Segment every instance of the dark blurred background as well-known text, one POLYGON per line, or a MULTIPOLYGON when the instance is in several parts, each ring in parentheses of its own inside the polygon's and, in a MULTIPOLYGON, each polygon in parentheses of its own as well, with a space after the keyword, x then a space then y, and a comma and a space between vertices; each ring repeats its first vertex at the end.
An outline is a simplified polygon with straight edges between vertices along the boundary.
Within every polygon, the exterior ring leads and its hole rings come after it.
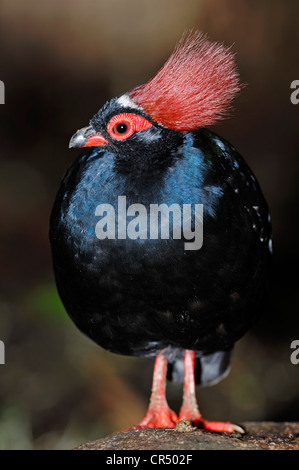
MULTIPOLYGON (((5 105, 0 105, 0 210, 1 232, 0 275, 1 286, 0 309, 0 338, 6 346, 6 365, 0 365, 0 449, 66 449, 138 423, 146 411, 151 385, 152 362, 145 359, 118 356, 102 350, 79 332, 65 313, 56 292, 52 270, 48 239, 48 223, 51 207, 62 176, 78 152, 68 149, 68 140, 77 129, 88 124, 90 117, 109 99, 145 82, 160 68, 184 30, 192 28, 208 33, 211 39, 234 45, 242 80, 248 85, 236 102, 234 116, 213 129, 232 143, 246 159, 258 178, 268 201, 273 219, 274 245, 273 281, 268 306, 261 321, 237 345, 230 376, 218 385, 197 391, 200 407, 206 418, 238 422, 248 420, 299 420, 299 367, 290 363, 290 343, 299 336, 298 293, 298 207, 299 107, 290 103, 290 83, 299 78, 299 3, 294 0, 101 0, 51 0, 44 2, 33 0, 0 0, 0 78, 5 84, 5 105)), ((182 385, 168 384, 169 403, 177 412, 181 401, 182 385)))

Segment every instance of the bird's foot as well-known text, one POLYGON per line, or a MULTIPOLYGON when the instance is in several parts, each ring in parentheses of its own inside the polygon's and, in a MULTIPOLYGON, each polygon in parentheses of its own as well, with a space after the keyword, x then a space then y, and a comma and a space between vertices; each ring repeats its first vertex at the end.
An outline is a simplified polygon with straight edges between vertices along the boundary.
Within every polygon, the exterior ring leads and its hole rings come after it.
POLYGON ((194 425, 199 428, 202 428, 209 431, 221 433, 225 432, 230 433, 237 432, 242 434, 246 433, 242 427, 236 425, 229 422, 213 421, 206 420, 201 418, 199 419, 192 420, 193 425, 194 425))
POLYGON ((194 426, 198 428, 205 429, 212 432, 218 432, 220 433, 225 432, 229 433, 238 432, 242 434, 245 432, 240 426, 233 424, 229 422, 211 421, 203 419, 200 412, 195 409, 190 410, 190 409, 182 407, 179 416, 178 421, 185 419, 191 422, 194 426))
POLYGON ((194 425, 202 419, 202 415, 201 414, 196 407, 193 408, 189 406, 184 406, 184 404, 181 408, 180 413, 179 411, 178 421, 184 420, 188 420, 189 421, 194 425))
POLYGON ((154 409, 149 408, 147 413, 145 417, 139 424, 134 426, 133 429, 152 428, 174 428, 178 420, 176 413, 168 407, 161 408, 152 408, 154 409))

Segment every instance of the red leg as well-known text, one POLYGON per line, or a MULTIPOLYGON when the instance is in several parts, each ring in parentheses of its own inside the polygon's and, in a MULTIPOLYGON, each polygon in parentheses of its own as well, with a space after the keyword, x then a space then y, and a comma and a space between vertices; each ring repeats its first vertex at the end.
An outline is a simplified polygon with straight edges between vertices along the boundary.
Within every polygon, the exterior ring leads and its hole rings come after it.
POLYGON ((183 401, 181 409, 179 415, 179 420, 183 419, 187 419, 195 424, 202 418, 201 413, 199 412, 196 398, 195 387, 194 369, 195 367, 195 353, 191 351, 186 350, 184 353, 184 384, 183 401))
POLYGON ((192 422, 195 426, 203 428, 210 431, 219 432, 226 432, 231 433, 236 431, 242 433, 245 431, 239 426, 226 422, 210 421, 203 419, 201 414, 198 409, 195 391, 195 380, 194 376, 195 360, 195 352, 186 350, 184 353, 184 386, 183 401, 178 420, 186 419, 192 422))
POLYGON ((145 417, 138 425, 134 426, 135 429, 146 428, 174 428, 177 421, 177 416, 169 407, 167 402, 165 393, 167 368, 167 360, 161 355, 157 355, 155 362, 153 376, 152 392, 149 407, 145 417))

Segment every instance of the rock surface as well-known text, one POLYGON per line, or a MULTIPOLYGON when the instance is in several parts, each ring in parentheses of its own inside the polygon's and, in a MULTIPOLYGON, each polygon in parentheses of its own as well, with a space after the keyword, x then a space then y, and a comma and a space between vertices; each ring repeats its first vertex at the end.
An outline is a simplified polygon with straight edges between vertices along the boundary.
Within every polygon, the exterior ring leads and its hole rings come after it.
POLYGON ((74 450, 299 450, 299 423, 283 422, 285 423, 265 422, 250 422, 240 423, 245 430, 245 434, 236 433, 232 434, 225 433, 223 434, 213 433, 193 427, 190 422, 183 421, 178 423, 175 429, 151 429, 131 430, 114 433, 104 438, 79 446, 74 450))

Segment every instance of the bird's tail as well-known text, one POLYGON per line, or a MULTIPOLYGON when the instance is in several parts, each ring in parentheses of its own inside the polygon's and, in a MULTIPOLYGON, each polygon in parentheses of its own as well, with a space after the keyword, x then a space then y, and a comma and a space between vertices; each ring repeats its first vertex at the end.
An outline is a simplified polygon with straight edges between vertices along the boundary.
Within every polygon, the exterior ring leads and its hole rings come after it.
MULTIPOLYGON (((195 362, 195 379, 196 383, 206 386, 216 384, 227 376, 230 370, 232 349, 228 350, 209 353, 196 353, 195 362)), ((184 379, 184 367, 183 358, 179 359, 176 359, 175 362, 168 364, 167 378, 172 381, 183 383, 184 379)))

